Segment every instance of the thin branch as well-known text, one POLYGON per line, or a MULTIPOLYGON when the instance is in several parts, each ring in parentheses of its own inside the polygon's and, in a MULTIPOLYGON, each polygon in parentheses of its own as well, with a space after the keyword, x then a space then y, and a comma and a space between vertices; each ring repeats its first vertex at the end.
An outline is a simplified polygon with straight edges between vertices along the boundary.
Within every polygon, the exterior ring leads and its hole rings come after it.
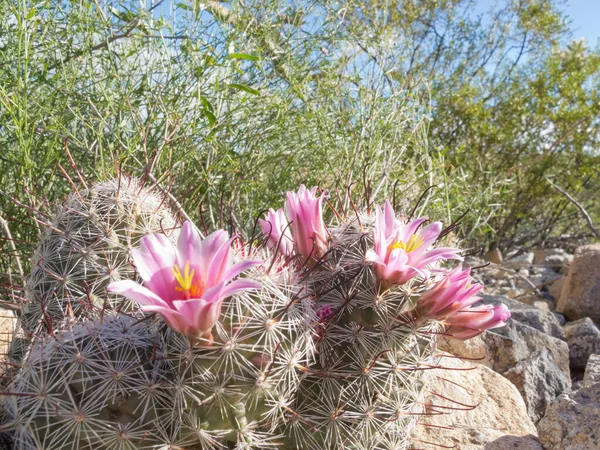
POLYGON ((596 238, 600 239, 600 231, 595 228, 592 220, 589 214, 583 206, 574 198, 567 192, 563 189, 556 185, 547 177, 545 179, 551 186, 562 194, 578 208, 583 215, 588 225, 588 226, 596 237, 596 238))

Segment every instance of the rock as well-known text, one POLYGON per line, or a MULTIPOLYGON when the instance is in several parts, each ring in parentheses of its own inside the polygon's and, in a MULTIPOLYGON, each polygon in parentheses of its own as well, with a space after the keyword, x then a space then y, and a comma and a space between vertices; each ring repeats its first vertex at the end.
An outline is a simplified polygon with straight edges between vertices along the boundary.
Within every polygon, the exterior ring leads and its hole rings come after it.
POLYGON ((563 328, 566 336, 569 348, 570 360, 571 367, 576 370, 581 370, 585 368, 587 364, 590 355, 596 353, 600 353, 600 331, 589 317, 575 321, 566 323, 563 328))
POLYGON ((0 308, 0 376, 5 373, 7 368, 6 365, 8 362, 6 356, 10 351, 10 347, 17 325, 18 320, 14 312, 6 309, 0 308))
POLYGON ((544 450, 600 450, 600 383, 595 383, 572 393, 563 394, 553 401, 547 409, 545 417, 538 422, 538 431, 544 450))
POLYGON ((589 358, 587 363, 583 380, 583 386, 586 387, 596 383, 600 383, 600 354, 592 354, 589 358))
POLYGON ((538 299, 532 301, 532 306, 537 309, 539 309, 546 312, 551 312, 554 308, 554 304, 552 301, 545 299, 538 299))
POLYGON ((445 336, 440 336, 438 343, 438 349, 458 356, 472 363, 484 365, 490 368, 493 368, 494 363, 492 359, 493 355, 488 350, 486 342, 483 340, 482 336, 478 336, 465 341, 460 340, 445 336))
POLYGON ((484 259, 489 262, 495 264, 501 264, 503 261, 503 257, 501 252, 499 248, 494 248, 490 250, 484 255, 484 259))
POLYGON ((554 267, 560 269, 564 263, 568 260, 569 256, 564 249, 556 248, 558 249, 549 249, 539 250, 534 252, 534 264, 547 266, 554 267))
POLYGON ((551 285, 563 276, 550 269, 544 268, 535 268, 538 269, 545 269, 540 273, 535 273, 527 277, 528 281, 532 283, 535 287, 539 289, 543 289, 551 285))
POLYGON ((529 357, 521 361, 514 367, 505 372, 503 375, 516 386, 523 398, 526 404, 529 417, 536 423, 543 417, 547 407, 555 398, 566 391, 570 390, 571 384, 570 379, 558 368, 549 352, 541 350, 531 354, 529 357))
POLYGON ((455 359, 444 358, 444 366, 451 366, 461 370, 432 370, 427 373, 429 380, 428 393, 423 404, 432 404, 449 407, 447 408, 431 408, 432 416, 423 416, 412 434, 413 443, 412 447, 427 450, 437 450, 443 446, 466 450, 492 449, 497 450, 513 448, 531 450, 541 450, 535 426, 527 415, 524 402, 516 388, 506 379, 484 366, 478 365, 472 370, 465 370, 473 366, 455 359), (443 395, 446 399, 439 397, 437 393, 443 395), (469 405, 478 405, 472 409, 469 405), (445 414, 437 414, 441 410, 445 414), (458 408, 454 410, 448 408, 458 408))
POLYGON ((560 269, 559 273, 566 276, 568 273, 569 268, 574 258, 574 255, 570 255, 572 254, 568 255, 567 256, 561 268, 560 269))
POLYGON ((511 312, 511 318, 520 322, 528 325, 542 332, 559 339, 566 340, 561 324, 553 313, 549 311, 527 305, 515 300, 502 296, 495 296, 483 295, 481 304, 491 304, 496 306, 500 304, 505 304, 511 312))
POLYGON ((570 265, 566 281, 557 305, 557 311, 562 313, 570 320, 577 320, 585 317, 589 317, 596 322, 600 324, 600 244, 581 246, 576 250, 573 261, 570 265))
POLYGON ((504 266, 516 269, 525 268, 529 267, 533 264, 534 256, 533 252, 528 252, 511 258, 503 262, 504 266))
POLYGON ((563 327, 566 322, 566 318, 561 314, 554 311, 553 310, 553 314, 557 319, 558 321, 563 327))
POLYGON ((566 281, 567 277, 566 276, 562 276, 555 281, 555 282, 550 285, 549 290, 550 295, 556 300, 558 301, 560 299, 561 293, 566 281))
POLYGON ((490 360, 493 361, 492 368, 502 374, 531 356, 531 354, 539 350, 549 352, 556 365, 565 376, 565 378, 570 379, 569 358, 569 349, 566 342, 548 335, 536 329, 511 318, 504 327, 486 331, 481 336, 486 345, 490 360))

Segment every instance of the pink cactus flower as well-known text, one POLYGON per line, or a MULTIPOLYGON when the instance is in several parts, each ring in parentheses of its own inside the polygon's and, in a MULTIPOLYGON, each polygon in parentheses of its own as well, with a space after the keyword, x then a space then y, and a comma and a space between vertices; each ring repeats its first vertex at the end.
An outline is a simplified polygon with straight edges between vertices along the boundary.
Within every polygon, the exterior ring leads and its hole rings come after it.
POLYGON ((317 311, 317 315, 320 320, 323 321, 328 319, 333 315, 333 311, 331 310, 331 306, 327 304, 323 306, 317 311))
POLYGON ((244 260, 233 265, 231 243, 236 238, 229 238, 228 233, 222 230, 216 231, 202 240, 192 223, 188 221, 183 224, 178 240, 177 248, 162 234, 147 235, 141 239, 141 248, 132 250, 133 259, 145 286, 126 280, 111 283, 108 287, 108 291, 116 293, 140 304, 143 311, 159 313, 171 328, 187 336, 193 341, 199 339, 212 342, 211 330, 219 317, 223 300, 235 293, 249 289, 260 289, 260 284, 255 281, 244 279, 231 280, 246 270, 262 263, 262 261, 244 260))
POLYGON ((291 232, 296 252, 306 260, 308 265, 312 267, 316 261, 326 253, 328 248, 328 236, 322 216, 322 203, 325 197, 323 193, 318 199, 315 195, 316 191, 316 187, 309 191, 304 185, 301 185, 297 193, 291 192, 287 192, 287 200, 285 206, 285 213, 288 219, 291 223, 291 232))
POLYGON ((271 207, 268 212, 265 219, 258 219, 263 233, 268 236, 269 246, 273 251, 277 251, 284 256, 290 256, 293 252, 294 244, 288 223, 282 208, 275 212, 271 207))
POLYGON ((461 310, 445 319, 447 327, 447 332, 457 339, 466 340, 481 334, 485 330, 504 326, 506 321, 510 316, 510 312, 504 303, 495 307, 491 305, 484 305, 477 307, 469 307, 461 310))
POLYGON ((456 248, 444 248, 430 249, 431 245, 435 242, 442 230, 442 222, 434 222, 419 230, 420 227, 428 218, 421 218, 405 223, 398 222, 390 202, 386 201, 383 211, 379 205, 376 209, 376 217, 374 231, 374 248, 367 251, 366 260, 374 263, 375 270, 380 280, 389 285, 405 283, 414 277, 419 275, 425 278, 430 274, 426 267, 431 264, 446 259, 463 260, 456 248))
POLYGON ((460 266, 451 271, 439 282, 431 289, 425 292, 419 299, 414 311, 418 317, 433 318, 440 320, 452 315, 472 305, 482 298, 474 296, 484 287, 481 285, 472 283, 472 279, 470 275, 470 269, 463 270, 460 266))

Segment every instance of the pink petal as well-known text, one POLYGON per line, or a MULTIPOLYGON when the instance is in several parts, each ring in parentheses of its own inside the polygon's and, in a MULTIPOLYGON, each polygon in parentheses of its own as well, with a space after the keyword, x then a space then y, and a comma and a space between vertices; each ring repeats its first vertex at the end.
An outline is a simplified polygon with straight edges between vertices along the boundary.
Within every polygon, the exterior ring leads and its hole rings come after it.
POLYGON ((210 331, 218 319, 221 309, 221 302, 208 302, 203 299, 191 299, 193 300, 179 301, 174 302, 174 305, 180 314, 187 317, 189 326, 187 333, 190 336, 198 336, 210 331))
POLYGON ((438 237, 442 230, 442 222, 435 222, 428 225, 422 229, 419 233, 425 242, 421 246, 426 249, 432 244, 433 244, 438 237))
POLYGON ((185 221, 180 232, 177 245, 178 259, 178 263, 182 271, 188 261, 192 267, 202 253, 202 241, 198 232, 191 221, 185 221))
POLYGON ((425 217, 423 218, 419 218, 414 220, 410 222, 403 227, 405 227, 403 231, 403 237, 406 243, 414 234, 415 234, 422 223, 426 222, 429 219, 425 217))
POLYGON ((107 288, 109 292, 115 293, 123 296, 142 305, 151 305, 169 308, 169 305, 162 299, 146 287, 140 285, 131 280, 123 280, 109 284, 107 288))
POLYGON ((265 262, 261 260, 242 260, 229 268, 225 273, 222 278, 224 281, 230 280, 234 278, 243 272, 253 267, 260 265, 265 262))
POLYGON ((209 235, 200 242, 198 253, 194 255, 191 255, 190 265, 196 272, 196 276, 199 276, 206 285, 208 287, 212 286, 215 282, 210 281, 213 261, 216 254, 226 243, 228 248, 232 240, 230 240, 227 232, 223 230, 217 230, 209 235))
POLYGON ((221 246, 213 255, 212 259, 207 262, 209 266, 207 272, 206 285, 211 286, 218 283, 223 280, 225 280, 224 275, 231 266, 233 261, 233 256, 231 248, 231 244, 237 237, 235 236, 223 242, 221 246))
POLYGON ((145 236, 140 241, 141 249, 132 249, 132 256, 137 269, 146 286, 160 297, 166 300, 171 300, 174 292, 175 284, 172 269, 176 262, 176 255, 172 244, 163 234, 154 234, 145 236))
POLYGON ((189 331, 193 329, 193 325, 191 322, 189 317, 174 309, 161 307, 162 306, 143 306, 142 308, 145 312, 156 313, 160 314, 170 328, 180 333, 187 335, 191 335, 189 331))
POLYGON ((240 291, 253 289, 260 290, 262 289, 262 285, 258 282, 253 280, 243 279, 239 279, 232 282, 228 285, 219 293, 222 298, 226 298, 240 291))

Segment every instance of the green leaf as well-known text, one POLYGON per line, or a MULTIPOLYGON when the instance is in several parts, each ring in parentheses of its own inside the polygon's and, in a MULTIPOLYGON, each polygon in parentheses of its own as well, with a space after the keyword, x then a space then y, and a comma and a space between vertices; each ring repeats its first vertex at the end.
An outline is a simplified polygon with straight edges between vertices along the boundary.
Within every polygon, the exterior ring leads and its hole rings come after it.
POLYGON ((207 109, 203 109, 203 112, 208 121, 211 126, 216 122, 216 117, 212 112, 207 109))
POLYGON ((211 113, 214 112, 214 108, 210 101, 203 96, 200 96, 200 100, 205 110, 207 110, 211 112, 211 113))
POLYGON ((191 6, 185 3, 183 3, 179 2, 178 4, 177 2, 175 6, 181 9, 188 10, 188 11, 192 11, 193 9, 191 6))
POLYGON ((248 86, 244 84, 232 83, 227 85, 229 86, 228 87, 242 91, 249 93, 253 95, 260 95, 259 91, 248 86))
POLYGON ((242 53, 233 53, 229 54, 229 59, 240 59, 252 61, 257 61, 261 58, 257 57, 259 56, 242 53))
POLYGON ((28 20, 29 20, 33 19, 36 13, 36 10, 32 8, 29 12, 26 18, 28 20))

